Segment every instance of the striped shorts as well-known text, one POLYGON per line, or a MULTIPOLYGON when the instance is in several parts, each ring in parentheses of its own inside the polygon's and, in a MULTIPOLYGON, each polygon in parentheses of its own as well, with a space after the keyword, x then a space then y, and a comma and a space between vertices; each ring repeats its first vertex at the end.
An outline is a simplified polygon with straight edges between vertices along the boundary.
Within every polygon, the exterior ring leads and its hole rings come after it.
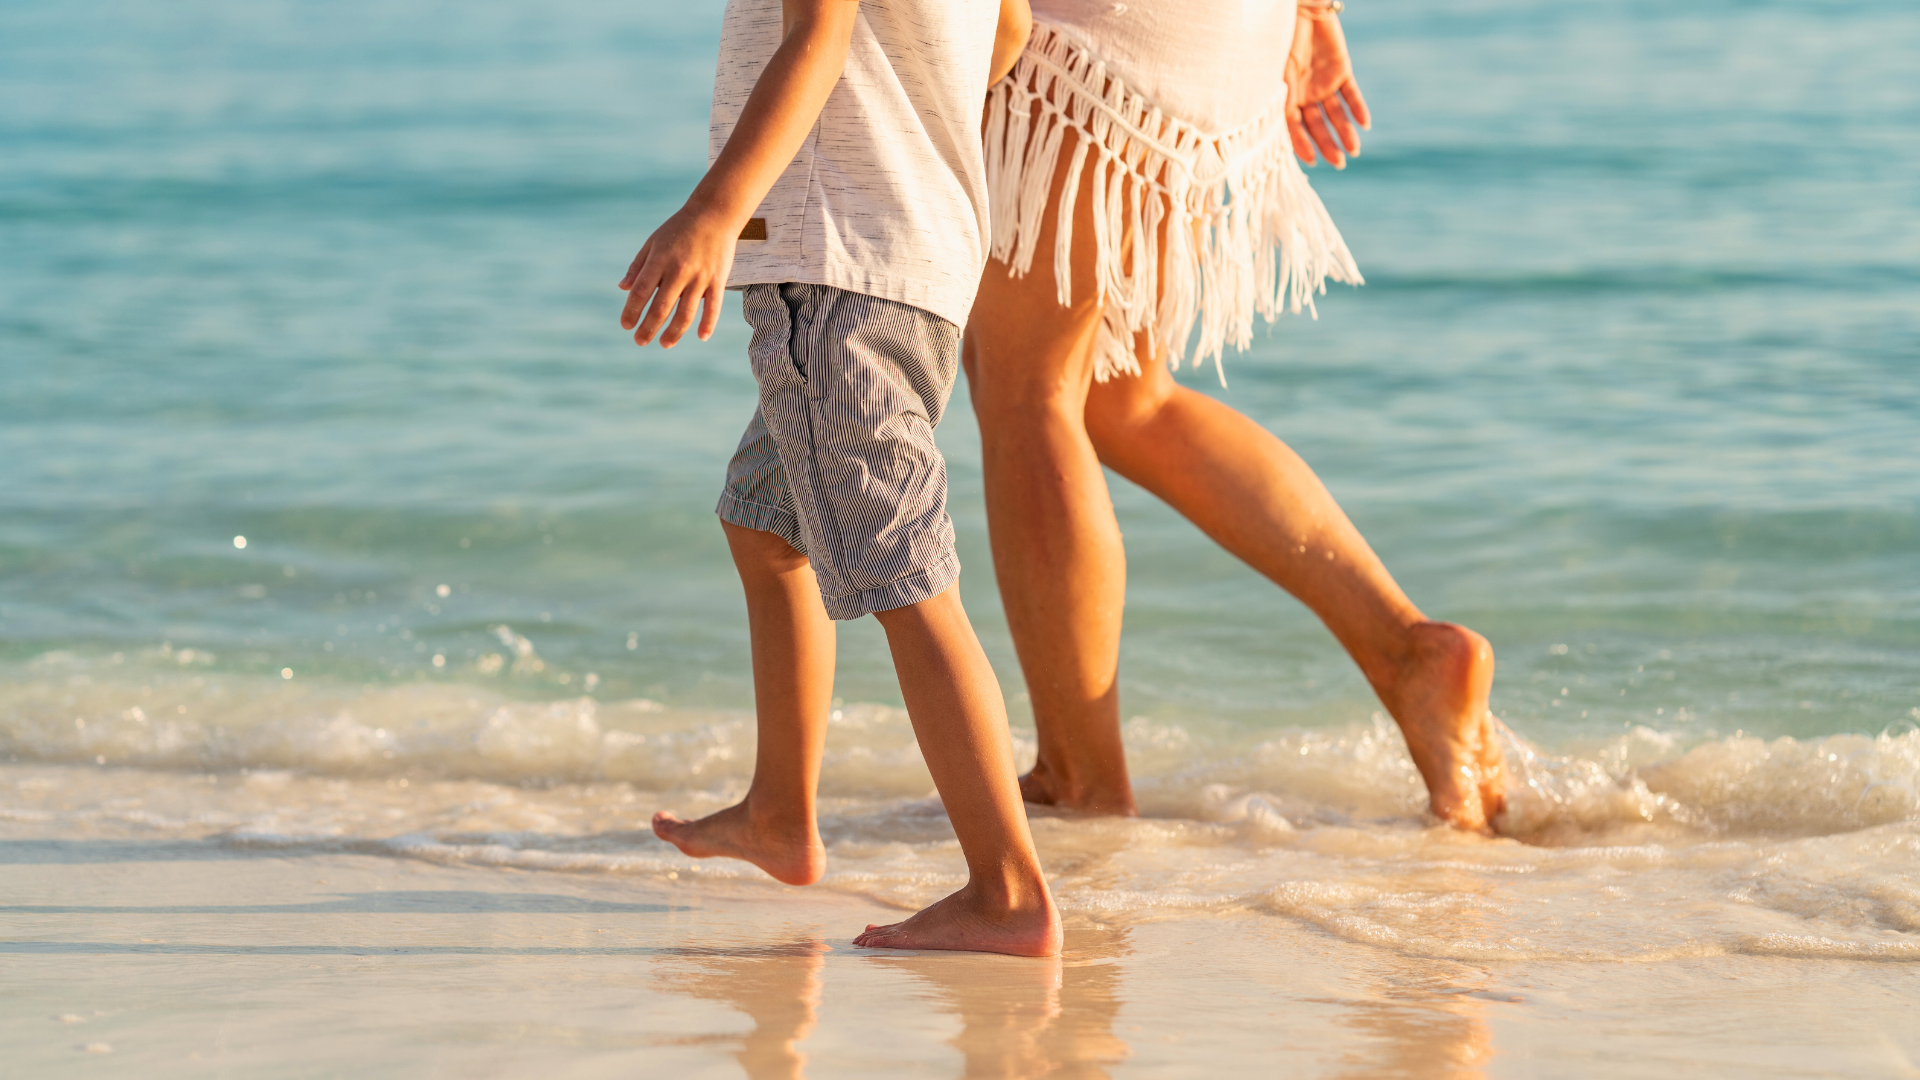
POLYGON ((749 353, 761 400, 727 469, 726 483, 716 511, 729 524, 777 534, 811 560, 829 617, 847 620, 916 603, 944 592, 960 574, 953 527, 946 510, 947 468, 932 436, 957 378, 961 332, 953 323, 910 305, 823 285, 786 283, 745 286, 742 307, 752 331, 749 353))

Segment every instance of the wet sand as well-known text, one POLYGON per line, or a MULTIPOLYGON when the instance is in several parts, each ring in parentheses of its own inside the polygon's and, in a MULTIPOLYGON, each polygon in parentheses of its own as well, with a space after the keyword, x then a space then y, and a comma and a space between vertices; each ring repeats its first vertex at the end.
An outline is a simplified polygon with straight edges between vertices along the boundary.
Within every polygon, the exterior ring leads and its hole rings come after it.
POLYGON ((1074 918, 1062 960, 856 950, 848 942, 866 922, 897 917, 896 909, 842 892, 740 882, 662 880, 446 865, 358 854, 250 854, 219 843, 37 837, 17 824, 0 844, 0 1037, 14 1075, 701 1076, 1599 1076, 1695 1071, 1752 1076, 1916 1076, 1920 987, 1912 964, 1734 955, 1652 962, 1467 962, 1425 958, 1347 941, 1300 922, 1209 911, 1190 918, 1074 918))

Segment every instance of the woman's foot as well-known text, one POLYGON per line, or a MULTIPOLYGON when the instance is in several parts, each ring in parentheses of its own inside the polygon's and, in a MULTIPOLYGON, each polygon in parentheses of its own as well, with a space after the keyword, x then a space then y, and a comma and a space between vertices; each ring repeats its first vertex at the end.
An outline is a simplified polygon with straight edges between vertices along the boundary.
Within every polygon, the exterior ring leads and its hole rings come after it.
POLYGON ((1458 828, 1489 833, 1504 804, 1504 765, 1488 700, 1494 669, 1494 653, 1484 636, 1453 623, 1425 622, 1412 626, 1408 646, 1395 664, 1372 678, 1374 686, 1405 736, 1411 756, 1427 784, 1432 813, 1458 828))
POLYGON ((1062 930, 1059 917, 1042 883, 1037 891, 1028 890, 1033 898, 1014 903, 989 901, 971 884, 897 924, 871 925, 852 942, 858 947, 972 951, 1038 957, 1058 955, 1062 946, 1062 930))
POLYGON ((810 814, 803 820, 788 820, 777 816, 759 817, 752 812, 749 801, 744 802, 691 822, 664 811, 655 814, 651 825, 656 836, 676 846, 682 853, 695 858, 728 857, 746 860, 788 885, 809 885, 819 880, 824 871, 824 848, 810 814))
POLYGON ((1042 757, 1029 772, 1018 779, 1023 801, 1028 803, 1103 815, 1136 816, 1137 810, 1130 784, 1124 774, 1116 780, 1108 778, 1103 782, 1073 783, 1068 781, 1042 757))

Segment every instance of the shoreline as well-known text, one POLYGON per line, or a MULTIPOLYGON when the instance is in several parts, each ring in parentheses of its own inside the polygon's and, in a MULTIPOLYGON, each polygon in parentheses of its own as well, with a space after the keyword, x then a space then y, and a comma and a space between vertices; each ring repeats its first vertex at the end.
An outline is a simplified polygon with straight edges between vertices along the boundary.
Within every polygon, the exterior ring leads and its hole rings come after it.
POLYGON ((843 892, 745 882, 683 881, 463 866, 355 854, 238 852, 216 841, 140 841, 21 835, 0 841, 0 904, 8 929, 0 948, 0 1036, 24 1074, 192 1076, 216 1067, 264 1076, 350 1070, 356 1075, 451 1075, 660 1076, 1033 1075, 1056 1067, 1071 1076, 1299 1073, 1329 1076, 1594 1075, 1650 1061, 1778 1075, 1910 1075, 1920 1044, 1909 1022, 1915 998, 1905 964, 1731 956, 1638 963, 1555 961, 1468 962, 1415 957, 1342 939, 1306 923, 1252 913, 1069 920, 1068 953, 1058 960, 852 949, 851 935, 896 910, 843 892))

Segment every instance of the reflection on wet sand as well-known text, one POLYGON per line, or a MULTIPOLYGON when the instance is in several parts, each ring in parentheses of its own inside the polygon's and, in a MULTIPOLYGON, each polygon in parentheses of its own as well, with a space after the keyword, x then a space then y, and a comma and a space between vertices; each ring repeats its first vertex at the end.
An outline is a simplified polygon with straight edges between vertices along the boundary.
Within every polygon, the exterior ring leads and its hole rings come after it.
POLYGON ((1121 1005, 1118 960, 1128 953, 1125 930, 1088 927, 1068 929, 1065 957, 1040 960, 970 954, 875 955, 870 961, 910 972, 928 983, 934 1003, 959 1017, 963 1030, 950 1042, 964 1057, 964 1078, 1068 1077, 1104 1078, 1106 1068, 1130 1057, 1128 1044, 1112 1032, 1113 1021, 1121 1005))
MULTIPOLYGON (((1520 1002, 1520 996, 1493 988, 1491 974, 1483 967, 1449 960, 1389 954, 1376 976, 1374 996, 1339 1001, 1350 1013, 1341 1023, 1370 1036, 1373 1052, 1348 1056, 1352 1066, 1339 1075, 1352 1078, 1408 1076, 1479 1080, 1495 1053, 1486 1016, 1487 1002, 1520 1002)), ((1491 922, 1485 904, 1426 905, 1420 912, 1422 934, 1441 941, 1496 941, 1503 930, 1491 922)), ((1435 897, 1451 897, 1485 891, 1486 887, 1456 869, 1443 868, 1403 876, 1392 886, 1401 890, 1423 885, 1435 897)))
POLYGON ((1482 1080, 1495 1052, 1486 1013, 1489 1001, 1520 1001, 1516 995, 1492 989, 1486 972, 1461 964, 1408 960, 1383 973, 1374 999, 1349 999, 1338 1002, 1349 1011, 1341 1023, 1369 1037, 1370 1051, 1351 1054, 1339 1076, 1345 1080, 1382 1077, 1418 1077, 1424 1080, 1482 1080))
MULTIPOLYGON (((1067 958, 1032 959, 965 953, 860 953, 861 961, 912 974, 927 984, 932 1005, 959 1018, 962 1031, 949 1042, 963 1055, 963 1077, 1106 1077, 1105 1068, 1129 1058, 1130 1047, 1112 1032, 1114 1018, 1120 1007, 1118 961, 1129 952, 1125 930, 1085 927, 1068 930, 1067 958)), ((725 1004, 749 1014, 755 1025, 745 1036, 695 1036, 692 1042, 739 1042, 735 1056, 751 1080, 803 1080, 806 1060, 798 1045, 813 1031, 824 990, 827 943, 803 936, 788 943, 763 946, 672 949, 658 980, 664 990, 725 1004)))
POLYGON ((725 1003, 746 1012, 754 1022, 753 1030, 738 1038, 741 1044, 735 1055, 750 1080, 803 1080, 806 1057, 797 1047, 813 1030, 823 991, 822 970, 829 947, 823 940, 802 938, 782 945, 707 950, 695 949, 673 950, 687 961, 684 967, 661 975, 666 989, 693 997, 725 1003))

